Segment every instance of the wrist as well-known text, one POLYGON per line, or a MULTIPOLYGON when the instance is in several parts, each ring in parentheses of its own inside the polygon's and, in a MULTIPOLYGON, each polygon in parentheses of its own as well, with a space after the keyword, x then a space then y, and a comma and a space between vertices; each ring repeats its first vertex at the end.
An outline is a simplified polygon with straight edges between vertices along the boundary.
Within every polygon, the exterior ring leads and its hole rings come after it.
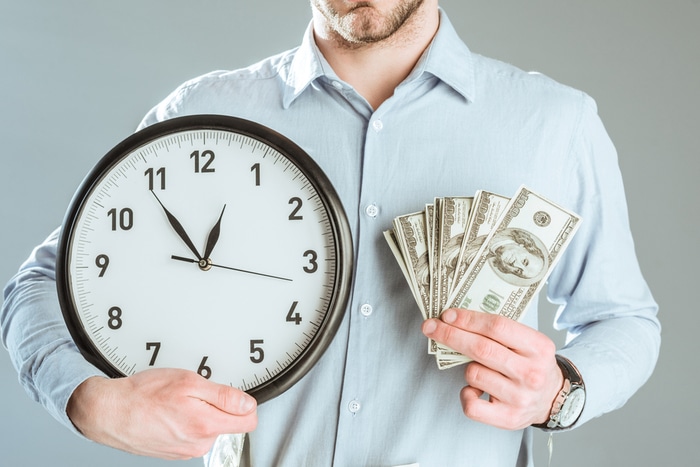
POLYGON ((532 425, 532 426, 551 430, 558 430, 572 427, 580 417, 585 404, 585 386, 583 379, 578 370, 573 363, 564 357, 556 355, 556 360, 562 374, 563 379, 563 383, 552 404, 548 418, 542 423, 532 425))
POLYGON ((107 386, 113 381, 108 378, 100 376, 92 376, 81 383, 74 391, 70 397, 66 409, 66 413, 71 422, 80 433, 87 438, 99 442, 99 436, 94 430, 90 422, 99 416, 98 414, 102 413, 101 406, 109 400, 107 386))
POLYGON ((540 421, 539 423, 533 423, 533 426, 546 426, 550 419, 551 414, 554 408, 558 405, 560 405, 563 400, 562 394, 567 394, 570 388, 570 383, 565 378, 558 364, 556 366, 557 382, 553 386, 555 390, 554 394, 549 397, 546 401, 546 405, 541 414, 540 421))

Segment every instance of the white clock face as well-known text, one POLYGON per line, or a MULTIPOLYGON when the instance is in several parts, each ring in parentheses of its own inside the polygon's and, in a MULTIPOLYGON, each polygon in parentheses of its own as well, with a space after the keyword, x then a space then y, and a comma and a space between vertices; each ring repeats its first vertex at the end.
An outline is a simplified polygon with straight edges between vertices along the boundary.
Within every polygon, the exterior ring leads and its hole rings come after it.
POLYGON ((310 161, 296 162, 258 137, 218 128, 174 130, 124 152, 112 166, 100 168, 77 197, 62 243, 65 268, 64 313, 81 350, 97 358, 91 359, 112 374, 128 375, 153 367, 174 367, 190 369, 210 379, 252 392, 291 371, 296 380, 318 357, 332 337, 344 311, 350 279, 351 244, 341 208, 327 187, 320 188, 315 180, 323 175, 299 168, 310 161))

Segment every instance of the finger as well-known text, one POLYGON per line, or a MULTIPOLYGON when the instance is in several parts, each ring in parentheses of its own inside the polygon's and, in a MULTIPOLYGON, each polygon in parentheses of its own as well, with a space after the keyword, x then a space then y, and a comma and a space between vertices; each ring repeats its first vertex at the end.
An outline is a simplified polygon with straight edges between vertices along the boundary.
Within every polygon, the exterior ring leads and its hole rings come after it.
POLYGON ((471 386, 467 386, 460 392, 460 398, 464 414, 469 418, 476 421, 505 429, 510 429, 508 417, 504 415, 504 405, 499 403, 491 396, 487 399, 483 399, 484 392, 471 386))
POLYGON ((504 403, 491 395, 487 399, 483 397, 484 393, 478 389, 468 386, 461 390, 460 397, 464 414, 470 419, 496 427, 507 430, 519 430, 528 426, 535 422, 531 412, 527 410, 521 410, 508 404, 504 403))
POLYGON ((461 353, 469 358, 506 375, 512 375, 519 363, 520 356, 497 341, 483 335, 448 324, 439 319, 429 319, 423 325, 423 331, 426 336, 456 351, 461 353))
POLYGON ((203 433, 214 435, 226 433, 243 433, 253 431, 257 425, 256 402, 252 397, 234 388, 222 385, 214 385, 218 387, 206 390, 207 396, 203 395, 193 396, 200 404, 200 417, 207 421, 203 427, 203 433))
POLYGON ((470 402, 474 400, 480 400, 485 393, 485 392, 475 387, 469 385, 463 388, 461 392, 460 396, 463 402, 470 402))
POLYGON ((482 399, 485 393, 485 392, 472 386, 465 386, 460 393, 460 398, 464 415, 473 420, 485 423, 489 423, 488 415, 491 411, 489 407, 490 401, 482 399))
POLYGON ((514 392, 519 391, 511 379, 507 378, 502 374, 475 361, 467 365, 465 372, 465 379, 469 386, 482 392, 488 393, 493 398, 503 401, 510 401, 513 397, 514 392))
POLYGON ((206 420, 206 424, 203 432, 212 435, 216 435, 228 433, 246 433, 255 430, 257 423, 257 413, 255 410, 244 415, 234 414, 220 410, 212 405, 200 400, 200 404, 203 405, 201 414, 206 420))
POLYGON ((443 322, 467 331, 478 334, 498 342, 504 346, 522 355, 528 355, 539 354, 542 341, 540 334, 535 330, 523 324, 500 315, 464 309, 451 308, 444 311, 440 318, 443 322))
POLYGON ((232 415, 244 416, 254 412, 257 406, 257 402, 253 397, 238 389, 226 385, 210 382, 202 378, 201 382, 195 390, 193 395, 222 411, 232 415))

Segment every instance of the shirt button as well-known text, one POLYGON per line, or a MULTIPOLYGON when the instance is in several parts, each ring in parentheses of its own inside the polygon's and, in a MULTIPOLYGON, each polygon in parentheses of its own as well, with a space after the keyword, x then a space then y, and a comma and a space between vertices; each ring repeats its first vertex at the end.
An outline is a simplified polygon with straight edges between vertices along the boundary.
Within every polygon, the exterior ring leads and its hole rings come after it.
POLYGON ((348 405, 348 409, 351 413, 355 414, 360 411, 361 406, 360 402, 356 400, 352 400, 348 405))
POLYGON ((360 308, 360 312, 363 316, 367 317, 371 315, 373 312, 373 307, 369 304, 363 304, 360 308))
POLYGON ((372 124, 373 127, 375 131, 379 132, 380 131, 383 129, 383 123, 381 120, 377 119, 372 124))
POLYGON ((371 204, 366 207, 365 211, 366 215, 370 216, 370 217, 374 218, 379 214, 379 210, 378 206, 374 204, 371 204))
POLYGON ((331 82, 331 83, 334 88, 338 90, 342 90, 343 88, 343 84, 338 81, 335 80, 331 82))

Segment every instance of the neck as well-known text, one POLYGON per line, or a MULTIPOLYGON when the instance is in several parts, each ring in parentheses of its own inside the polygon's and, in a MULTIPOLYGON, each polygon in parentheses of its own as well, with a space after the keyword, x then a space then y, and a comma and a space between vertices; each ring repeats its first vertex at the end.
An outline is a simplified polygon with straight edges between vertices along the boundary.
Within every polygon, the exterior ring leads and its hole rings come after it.
POLYGON ((317 8, 313 9, 314 34, 317 45, 332 68, 341 79, 353 86, 355 90, 365 98, 374 109, 378 108, 385 100, 392 96, 395 88, 408 76, 431 41, 439 25, 439 15, 436 4, 427 0, 390 36, 382 40, 366 43, 351 43, 332 28, 327 19, 317 8))

